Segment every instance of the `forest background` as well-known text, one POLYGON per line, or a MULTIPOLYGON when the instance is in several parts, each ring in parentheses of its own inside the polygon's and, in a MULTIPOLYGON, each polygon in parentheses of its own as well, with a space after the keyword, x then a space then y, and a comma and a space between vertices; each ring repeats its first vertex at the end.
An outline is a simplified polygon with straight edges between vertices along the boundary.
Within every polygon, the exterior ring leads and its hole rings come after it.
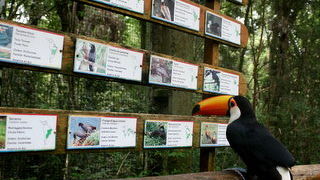
MULTIPOLYGON (((249 4, 243 8, 226 1, 221 2, 221 11, 225 14, 242 21, 248 28, 250 35, 248 46, 242 50, 222 45, 220 47, 220 66, 242 72, 246 75, 249 86, 248 97, 252 103, 260 122, 264 123, 276 137, 284 143, 293 154, 299 164, 320 163, 320 102, 320 65, 319 61, 320 33, 320 0, 265 0, 255 1, 249 0, 249 4)), ((192 106, 203 97, 195 93, 141 86, 81 78, 23 70, 19 70, 1 67, 0 74, 0 107, 7 107, 77 110, 86 110, 114 112, 154 113, 190 115, 192 106)), ((131 47, 140 48, 178 57, 197 63, 203 62, 204 39, 157 25, 92 7, 69 0, 6 0, 0 14, 2 19, 12 20, 53 30, 68 32, 114 42, 131 47)), ((195 172, 199 172, 199 149, 171 149, 141 152, 97 153, 85 153, 61 155, 22 155, 0 156, 0 179, 99 179, 161 175, 195 172)), ((216 170, 227 168, 243 166, 240 160, 229 147, 216 149, 216 170)), ((197 3, 204 4, 204 0, 193 0, 197 3)))

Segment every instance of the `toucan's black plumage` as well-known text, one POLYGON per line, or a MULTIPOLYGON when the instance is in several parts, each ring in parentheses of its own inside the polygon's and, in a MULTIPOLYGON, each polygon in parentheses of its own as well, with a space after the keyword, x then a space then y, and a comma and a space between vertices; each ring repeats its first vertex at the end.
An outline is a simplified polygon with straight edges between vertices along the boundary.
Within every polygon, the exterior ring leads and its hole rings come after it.
MULTIPOLYGON (((225 112, 230 114, 230 120, 227 129, 227 138, 232 148, 241 158, 247 166, 247 173, 250 180, 254 177, 260 180, 276 180, 293 179, 288 168, 292 167, 296 162, 290 152, 276 139, 271 134, 263 125, 257 122, 256 117, 253 111, 250 103, 245 97, 239 96, 227 96, 225 101, 228 105, 225 112)), ((221 104, 221 96, 219 102, 214 105, 208 105, 208 101, 197 103, 196 114, 201 114, 201 109, 204 109, 207 113, 210 108, 213 109, 221 104)), ((213 104, 214 100, 210 100, 210 103, 213 104)), ((221 107, 219 112, 221 116, 221 107)))
POLYGON ((255 115, 248 100, 245 97, 237 96, 232 99, 234 99, 241 113, 240 117, 229 124, 227 128, 227 138, 230 144, 230 145, 241 158, 247 166, 249 175, 257 175, 261 179, 266 179, 270 180, 277 179, 281 180, 282 178, 276 168, 279 167, 290 168, 295 164, 295 160, 291 154, 279 141, 275 139, 265 127, 261 124, 257 122, 255 115))

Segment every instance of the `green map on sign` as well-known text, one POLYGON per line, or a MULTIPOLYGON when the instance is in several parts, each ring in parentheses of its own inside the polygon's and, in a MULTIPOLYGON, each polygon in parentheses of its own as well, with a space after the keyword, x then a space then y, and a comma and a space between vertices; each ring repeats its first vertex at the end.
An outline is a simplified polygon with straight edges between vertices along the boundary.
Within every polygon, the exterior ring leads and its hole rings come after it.
POLYGON ((48 138, 52 133, 52 129, 48 129, 46 135, 46 139, 48 139, 48 138))

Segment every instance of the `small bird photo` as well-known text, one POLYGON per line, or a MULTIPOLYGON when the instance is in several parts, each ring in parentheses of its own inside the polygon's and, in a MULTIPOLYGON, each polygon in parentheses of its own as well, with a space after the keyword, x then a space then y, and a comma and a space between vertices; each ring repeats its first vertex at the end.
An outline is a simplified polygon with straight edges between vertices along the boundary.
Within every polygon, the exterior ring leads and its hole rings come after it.
POLYGON ((149 78, 149 81, 158 83, 171 84, 172 76, 172 71, 173 61, 168 60, 161 58, 156 57, 152 57, 151 62, 149 78))
POLYGON ((144 146, 149 147, 166 146, 167 140, 167 130, 168 122, 164 121, 146 121, 145 126, 144 142, 144 146))
POLYGON ((220 74, 221 72, 211 69, 207 68, 205 70, 204 85, 204 89, 207 91, 220 93, 221 81, 220 74))
POLYGON ((86 117, 74 116, 70 116, 69 119, 69 126, 68 143, 68 147, 74 148, 77 147, 82 148, 99 146, 100 144, 100 128, 101 118, 99 117, 86 117), (78 147, 81 146, 83 147, 78 147))
POLYGON ((11 57, 12 37, 13 39, 13 27, 8 25, 0 24, 0 58, 3 59, 10 59, 11 57))
POLYGON ((80 39, 77 39, 76 49, 75 56, 75 67, 74 67, 76 71, 85 72, 95 73, 102 74, 106 74, 107 54, 107 46, 103 44, 93 42, 80 39))
POLYGON ((212 123, 202 123, 201 126, 201 146, 206 146, 210 145, 217 144, 218 124, 212 123))
POLYGON ((7 116, 0 116, 0 149, 5 149, 6 139, 6 124, 7 116))
POLYGON ((153 3, 153 16, 170 21, 174 21, 174 17, 175 1, 173 0, 154 0, 153 3))
POLYGON ((206 24, 206 33, 216 36, 221 37, 222 35, 222 18, 213 14, 209 13, 207 13, 206 24))

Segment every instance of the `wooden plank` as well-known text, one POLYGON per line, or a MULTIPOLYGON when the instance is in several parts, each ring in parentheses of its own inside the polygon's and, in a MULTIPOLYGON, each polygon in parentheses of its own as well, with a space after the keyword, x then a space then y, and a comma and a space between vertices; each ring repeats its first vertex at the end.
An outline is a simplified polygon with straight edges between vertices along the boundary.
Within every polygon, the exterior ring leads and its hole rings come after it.
POLYGON ((119 180, 241 180, 239 176, 237 174, 230 172, 224 172, 218 171, 220 172, 207 172, 197 173, 183 174, 167 176, 158 176, 150 177, 136 178, 132 178, 116 179, 119 180))
MULTIPOLYGON (((28 70, 44 72, 52 73, 61 74, 78 77, 82 77, 96 80, 100 80, 113 81, 130 84, 134 84, 148 86, 157 87, 182 91, 202 93, 203 94, 213 94, 211 93, 201 91, 202 85, 203 76, 203 72, 199 67, 198 84, 199 90, 191 90, 166 86, 156 85, 152 85, 148 83, 149 67, 149 63, 150 55, 155 55, 163 57, 174 60, 185 62, 189 62, 191 61, 167 55, 139 49, 119 45, 119 44, 104 41, 84 36, 80 36, 73 34, 52 31, 40 28, 34 26, 26 25, 5 20, 0 20, 0 22, 15 25, 37 29, 45 30, 51 32, 62 34, 64 35, 64 44, 63 53, 62 66, 61 70, 57 70, 33 66, 4 62, 0 62, 0 66, 8 67, 11 68, 28 70), (142 75, 142 82, 131 81, 122 79, 110 78, 102 76, 86 74, 82 73, 77 73, 73 71, 75 51, 75 43, 77 38, 79 38, 91 41, 113 46, 141 52, 145 53, 143 62, 142 75)), ((240 94, 243 95, 246 93, 246 86, 245 77, 241 73, 231 70, 223 69, 228 72, 232 72, 240 75, 241 79, 240 84, 240 94)), ((199 66, 204 64, 194 64, 199 66)), ((217 58, 216 56, 213 58, 217 58)), ((212 43, 212 41, 209 42, 212 43)))
POLYGON ((184 32, 215 41, 231 46, 240 48, 241 47, 246 47, 248 40, 248 31, 244 24, 232 18, 225 15, 219 14, 220 15, 232 21, 240 24, 241 26, 241 45, 239 45, 217 38, 211 36, 205 35, 205 13, 208 8, 204 6, 194 3, 188 0, 183 0, 200 8, 200 30, 196 31, 173 24, 152 18, 151 16, 152 6, 152 0, 145 0, 145 14, 141 14, 130 11, 105 4, 92 1, 88 0, 76 0, 79 2, 85 3, 85 4, 96 7, 108 10, 114 12, 133 17, 142 20, 159 24, 168 27, 184 32))
MULTIPOLYGON (((218 171, 214 172, 205 172, 197 173, 183 174, 167 176, 150 177, 138 178, 126 178, 126 180, 136 180, 140 179, 145 180, 169 180, 167 179, 174 180, 242 180, 242 178, 237 174, 233 172, 227 171, 218 171)), ((314 165, 302 165, 294 166, 292 169, 293 179, 298 180, 319 180, 320 176, 320 164, 316 164, 314 165)), ((122 179, 117 179, 120 180, 124 180, 122 179)))
POLYGON ((292 168, 292 172, 295 180, 319 180, 320 178, 320 164, 314 164, 312 165, 303 165, 295 166, 292 168))
MULTIPOLYGON (((14 108, 0 107, 0 113, 11 113, 34 114, 58 114, 57 131, 57 135, 56 150, 54 151, 28 152, 0 153, 0 155, 17 154, 35 154, 39 153, 48 154, 60 154, 69 153, 92 152, 109 152, 130 151, 134 151, 153 150, 151 149, 143 149, 144 121, 147 120, 162 120, 185 121, 194 121, 193 138, 193 147, 185 148, 182 149, 200 148, 200 123, 204 121, 207 122, 214 122, 227 123, 227 118, 215 117, 186 116, 174 115, 152 114, 128 113, 108 112, 82 111, 53 110, 34 109, 24 108, 14 108), (137 144, 135 148, 116 148, 96 149, 74 150, 66 150, 67 139, 68 129, 68 115, 74 115, 97 116, 106 116, 137 117, 137 144)), ((191 114, 192 109, 189 113, 191 114)))

